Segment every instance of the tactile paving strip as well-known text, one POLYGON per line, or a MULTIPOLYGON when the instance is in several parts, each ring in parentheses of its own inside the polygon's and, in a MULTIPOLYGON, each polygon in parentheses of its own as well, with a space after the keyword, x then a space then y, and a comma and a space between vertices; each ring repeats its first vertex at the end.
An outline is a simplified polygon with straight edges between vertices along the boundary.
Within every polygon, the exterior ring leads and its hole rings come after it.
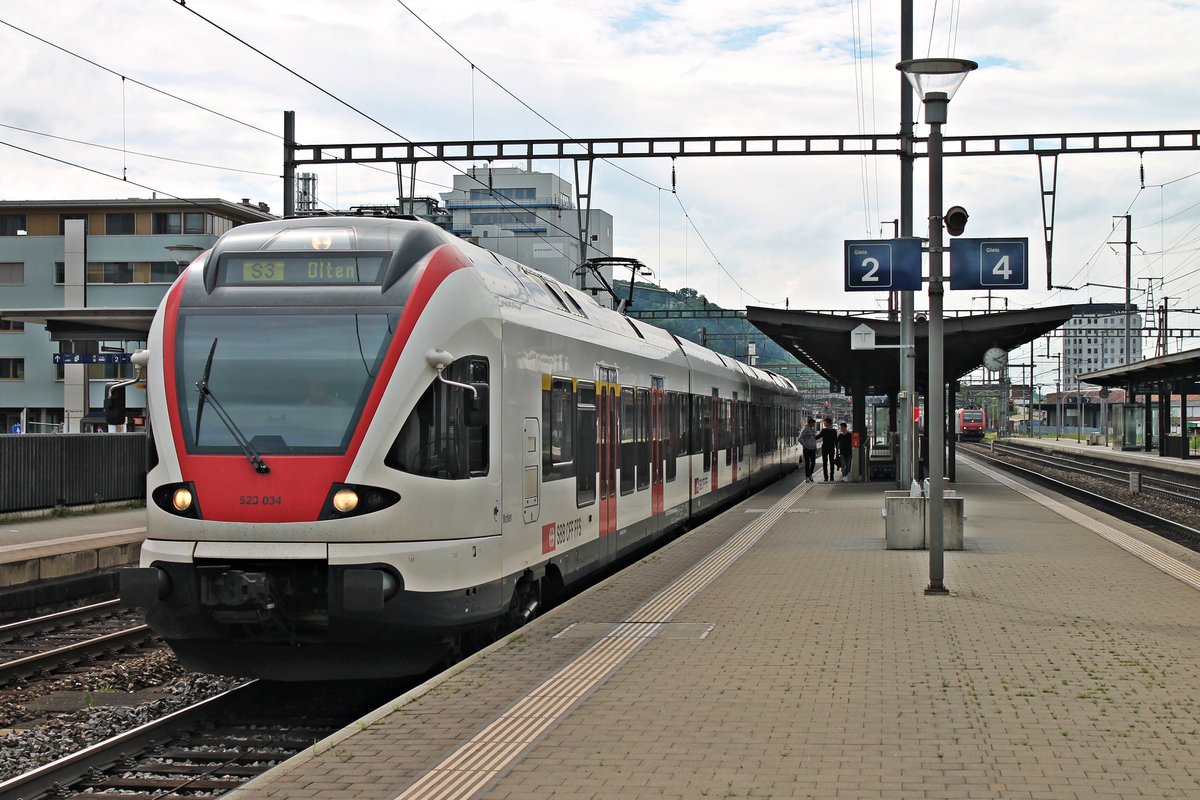
POLYGON ((396 800, 463 800, 476 796, 522 758, 540 738, 563 719, 638 650, 716 577, 750 549, 813 484, 800 484, 749 525, 624 620, 576 658, 509 709, 399 795, 396 800))

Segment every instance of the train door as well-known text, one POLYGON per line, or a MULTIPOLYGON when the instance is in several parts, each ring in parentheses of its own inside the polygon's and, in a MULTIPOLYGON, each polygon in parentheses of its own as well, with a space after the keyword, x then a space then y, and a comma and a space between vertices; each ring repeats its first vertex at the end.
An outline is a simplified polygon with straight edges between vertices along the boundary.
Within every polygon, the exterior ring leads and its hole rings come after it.
POLYGON ((650 393, 650 426, 651 480, 651 513, 656 516, 662 514, 664 507, 664 493, 665 427, 664 406, 665 402, 664 381, 663 377, 652 377, 650 393))
POLYGON ((730 427, 732 428, 730 440, 730 464, 733 469, 732 483, 738 483, 738 460, 742 455, 742 417, 738 405, 738 393, 733 391, 733 402, 730 408, 730 427))
POLYGON ((604 537, 616 531, 616 499, 618 491, 616 476, 617 446, 618 441, 617 418, 619 400, 615 369, 599 366, 597 383, 598 445, 599 509, 599 536, 604 537))
POLYGON ((710 403, 710 435, 709 440, 711 469, 710 474, 710 490, 715 492, 718 487, 720 439, 720 422, 721 402, 718 395, 718 389, 713 388, 710 403))

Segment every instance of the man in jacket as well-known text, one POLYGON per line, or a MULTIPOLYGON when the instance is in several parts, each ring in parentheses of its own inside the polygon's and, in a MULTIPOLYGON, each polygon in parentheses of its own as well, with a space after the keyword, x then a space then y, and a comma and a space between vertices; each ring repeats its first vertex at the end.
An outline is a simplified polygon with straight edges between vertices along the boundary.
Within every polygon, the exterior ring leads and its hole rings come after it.
POLYGON ((853 454, 853 438, 852 434, 848 429, 847 423, 843 422, 839 424, 837 438, 839 462, 842 482, 849 482, 851 477, 851 470, 853 454))
POLYGON ((822 426, 817 435, 821 450, 823 474, 823 481, 837 480, 837 431, 833 428, 831 417, 825 417, 822 421, 822 426))

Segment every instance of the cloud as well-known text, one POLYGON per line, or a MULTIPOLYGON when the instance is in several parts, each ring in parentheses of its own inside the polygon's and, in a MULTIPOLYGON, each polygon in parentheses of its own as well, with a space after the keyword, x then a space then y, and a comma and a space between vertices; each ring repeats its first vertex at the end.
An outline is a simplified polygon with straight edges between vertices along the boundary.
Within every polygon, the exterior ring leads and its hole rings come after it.
MULTIPOLYGON (((420 21, 395 2, 360 2, 351 14, 336 0, 212 0, 192 7, 320 87, 311 86, 176 4, 115 0, 93 5, 16 0, 0 15, 62 49, 0 25, 10 76, 1 123, 118 148, 115 153, 0 128, 0 140, 179 196, 248 197, 281 208, 282 111, 294 110, 300 142, 336 143, 525 138, 673 136, 895 134, 899 127, 899 22, 897 5, 805 0, 745 0, 735 7, 717 0, 602 0, 438 3, 408 0, 420 21), (136 85, 136 79, 218 112, 222 117, 136 85), (121 150, 147 152, 227 169, 148 159, 121 150)), ((592 203, 614 214, 617 253, 642 258, 667 285, 687 284, 730 305, 758 301, 822 309, 853 308, 877 299, 841 292, 842 240, 889 235, 899 215, 899 160, 893 157, 821 156, 636 159, 597 164, 592 203), (675 198, 681 199, 699 232, 691 231, 675 198)), ((980 62, 950 105, 946 136, 1191 129, 1200 103, 1200 63, 1191 58, 1197 3, 1015 0, 1002 4, 951 4, 917 0, 916 55, 955 55, 980 62)), ((1068 154, 1058 159, 1054 238, 1055 278, 1118 284, 1125 277, 1106 246, 1114 215, 1133 214, 1139 243, 1134 277, 1186 276, 1196 265, 1189 232, 1200 223, 1196 199, 1200 154, 1187 152, 1114 155, 1068 154)), ((1073 300, 1078 293, 1044 289, 1042 192, 1035 155, 947 158, 945 198, 971 210, 969 233, 1029 237, 1036 285, 1008 296, 1013 308, 1073 300)), ((115 197, 150 191, 29 153, 4 147, 4 199, 115 197)), ((392 201, 398 191, 395 170, 388 165, 319 167, 320 195, 329 207, 392 201)), ((420 166, 418 193, 436 196, 463 164, 420 166)), ((1166 292, 1192 307, 1200 306, 1200 274, 1169 279, 1166 292)), ((913 226, 925 234, 926 163, 916 164, 913 226)), ((571 162, 543 160, 534 166, 574 181, 571 162)), ((979 301, 950 294, 946 305, 970 307, 979 301)))

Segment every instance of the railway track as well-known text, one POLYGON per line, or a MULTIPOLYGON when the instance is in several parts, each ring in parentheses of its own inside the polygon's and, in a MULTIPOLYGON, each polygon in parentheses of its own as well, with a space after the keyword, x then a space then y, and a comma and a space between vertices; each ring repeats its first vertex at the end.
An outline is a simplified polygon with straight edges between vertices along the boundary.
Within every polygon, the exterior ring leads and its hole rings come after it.
POLYGON ((0 796, 30 800, 81 796, 90 800, 156 798, 181 793, 190 796, 219 797, 314 744, 407 688, 383 683, 329 684, 275 684, 250 680, 234 688, 1 783, 0 796))
POLYGON ((1200 487, 1176 479, 1166 473, 1123 469, 1101 461, 1006 444, 987 445, 959 444, 962 450, 993 465, 1037 483, 1048 486, 1064 494, 1200 553, 1200 487), (1140 472, 1140 490, 1136 492, 1131 489, 1130 472, 1140 472))
POLYGON ((0 686, 6 686, 21 679, 54 672, 73 665, 92 661, 109 654, 136 649, 156 640, 154 633, 141 621, 136 611, 122 610, 115 600, 31 619, 19 621, 0 626, 0 686))

